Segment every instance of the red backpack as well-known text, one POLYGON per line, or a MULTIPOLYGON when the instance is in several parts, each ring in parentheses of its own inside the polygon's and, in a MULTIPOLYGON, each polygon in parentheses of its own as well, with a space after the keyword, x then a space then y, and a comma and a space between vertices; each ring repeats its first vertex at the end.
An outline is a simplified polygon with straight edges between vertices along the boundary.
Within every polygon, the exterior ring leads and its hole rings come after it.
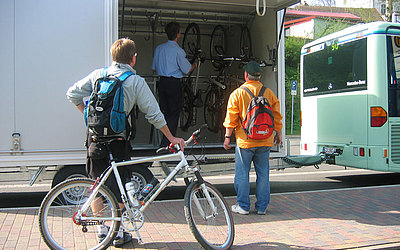
POLYGON ((242 86, 241 88, 245 90, 252 98, 248 106, 246 114, 242 123, 242 127, 244 130, 248 138, 258 140, 267 139, 272 135, 274 128, 274 119, 271 107, 267 99, 263 95, 266 89, 265 85, 262 87, 257 97, 246 87, 242 86))

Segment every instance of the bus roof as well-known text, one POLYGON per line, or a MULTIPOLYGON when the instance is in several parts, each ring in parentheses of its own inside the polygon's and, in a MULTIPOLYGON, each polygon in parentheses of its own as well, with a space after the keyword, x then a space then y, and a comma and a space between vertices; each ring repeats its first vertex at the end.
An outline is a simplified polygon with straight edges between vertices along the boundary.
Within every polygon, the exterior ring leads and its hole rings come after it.
MULTIPOLYGON (((374 33, 382 33, 380 32, 386 33, 386 29, 389 27, 396 27, 400 28, 400 23, 385 22, 379 21, 377 22, 373 22, 364 24, 360 24, 349 27, 342 30, 325 36, 315 40, 307 44, 306 44, 302 47, 302 51, 306 48, 319 44, 332 39, 344 36, 350 34, 362 31, 368 31, 365 33, 369 34, 374 33)), ((400 31, 399 29, 399 33, 400 35, 400 31)))

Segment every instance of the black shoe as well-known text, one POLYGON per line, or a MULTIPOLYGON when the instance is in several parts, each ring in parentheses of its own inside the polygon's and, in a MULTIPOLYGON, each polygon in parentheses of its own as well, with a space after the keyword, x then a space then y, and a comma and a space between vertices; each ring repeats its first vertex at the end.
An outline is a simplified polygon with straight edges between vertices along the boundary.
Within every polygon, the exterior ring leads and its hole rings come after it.
POLYGON ((116 236, 114 239, 113 243, 114 247, 119 248, 120 248, 125 244, 132 241, 132 236, 131 234, 124 231, 123 233, 123 237, 116 236))

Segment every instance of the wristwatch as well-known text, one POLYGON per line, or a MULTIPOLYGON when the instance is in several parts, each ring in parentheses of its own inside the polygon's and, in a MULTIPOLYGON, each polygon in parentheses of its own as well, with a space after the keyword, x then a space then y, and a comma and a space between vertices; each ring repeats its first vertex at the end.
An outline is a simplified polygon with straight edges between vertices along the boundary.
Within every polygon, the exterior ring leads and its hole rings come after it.
POLYGON ((225 135, 225 138, 231 138, 231 136, 225 135))

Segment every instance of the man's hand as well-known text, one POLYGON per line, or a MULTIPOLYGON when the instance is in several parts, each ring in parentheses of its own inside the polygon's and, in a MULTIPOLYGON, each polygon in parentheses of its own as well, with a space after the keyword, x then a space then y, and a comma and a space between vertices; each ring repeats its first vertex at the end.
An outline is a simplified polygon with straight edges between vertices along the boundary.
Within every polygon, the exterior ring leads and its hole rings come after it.
POLYGON ((233 134, 234 128, 228 128, 230 127, 226 128, 225 133, 225 137, 223 146, 225 150, 228 150, 232 148, 230 145, 230 138, 233 134))
POLYGON ((167 137, 170 142, 171 143, 175 145, 179 145, 181 150, 184 151, 185 143, 183 138, 178 138, 173 136, 170 131, 167 125, 164 125, 161 129, 160 127, 161 132, 167 137))
POLYGON ((183 151, 184 151, 185 143, 184 139, 182 138, 172 137, 174 138, 171 138, 170 142, 175 145, 179 145, 180 149, 183 151))
POLYGON ((281 144, 282 140, 282 132, 280 131, 276 131, 276 133, 274 139, 274 144, 277 145, 281 144))
POLYGON ((225 150, 228 150, 232 148, 230 145, 230 138, 226 138, 225 137, 223 146, 225 150))

